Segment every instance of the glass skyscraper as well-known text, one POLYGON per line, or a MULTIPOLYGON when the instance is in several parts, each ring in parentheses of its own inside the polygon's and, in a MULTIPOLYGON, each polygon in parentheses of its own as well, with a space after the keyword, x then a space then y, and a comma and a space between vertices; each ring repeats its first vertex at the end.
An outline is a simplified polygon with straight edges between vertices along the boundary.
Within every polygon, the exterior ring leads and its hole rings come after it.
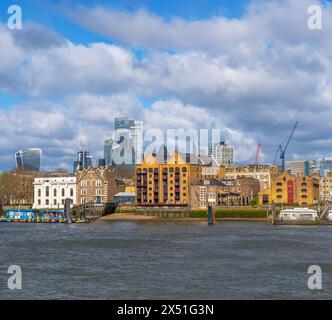
POLYGON ((115 118, 115 122, 114 127, 115 130, 122 129, 126 129, 130 130, 131 128, 135 126, 135 121, 131 119, 129 119, 125 117, 121 118, 115 118))
POLYGON ((112 158, 113 140, 111 139, 107 140, 106 139, 104 146, 104 154, 105 164, 108 165, 112 165, 112 158))
POLYGON ((26 171, 30 171, 39 172, 40 170, 42 154, 42 150, 34 148, 35 149, 26 149, 18 151, 15 155, 17 169, 26 171))
POLYGON ((143 122, 124 117, 122 118, 116 118, 114 125, 115 130, 113 134, 112 139, 105 141, 104 148, 104 157, 106 161, 106 165, 113 164, 119 164, 117 159, 123 159, 123 164, 138 164, 142 162, 143 156, 143 122), (123 154, 127 155, 126 159, 123 158, 123 154))
POLYGON ((77 154, 76 160, 73 165, 73 172, 77 172, 76 171, 79 165, 81 167, 84 169, 86 169, 92 166, 92 156, 90 152, 86 150, 84 146, 82 145, 81 144, 80 150, 77 154))

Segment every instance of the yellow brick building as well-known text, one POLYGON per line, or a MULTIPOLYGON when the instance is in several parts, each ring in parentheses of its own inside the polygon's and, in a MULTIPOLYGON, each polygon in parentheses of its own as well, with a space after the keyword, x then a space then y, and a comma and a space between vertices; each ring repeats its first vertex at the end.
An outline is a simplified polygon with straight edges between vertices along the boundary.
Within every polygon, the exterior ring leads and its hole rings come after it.
POLYGON ((165 163, 159 163, 156 157, 151 154, 146 156, 143 163, 135 166, 135 187, 136 191, 135 198, 135 207, 188 207, 190 204, 190 186, 192 182, 202 179, 202 169, 208 165, 192 164, 181 154, 176 153, 165 163))
POLYGON ((259 193, 259 204, 261 205, 272 204, 272 202, 276 203, 291 204, 296 204, 302 206, 310 206, 318 203, 319 199, 319 175, 315 174, 308 176, 301 174, 294 176, 287 172, 278 175, 271 180, 271 186, 263 190, 259 193))

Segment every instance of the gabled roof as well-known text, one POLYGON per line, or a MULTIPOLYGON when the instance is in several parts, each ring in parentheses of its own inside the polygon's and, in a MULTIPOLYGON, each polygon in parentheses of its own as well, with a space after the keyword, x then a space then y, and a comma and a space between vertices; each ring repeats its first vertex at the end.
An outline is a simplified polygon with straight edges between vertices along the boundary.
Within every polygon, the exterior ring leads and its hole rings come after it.
POLYGON ((85 177, 87 173, 91 171, 91 170, 96 173, 99 178, 100 179, 102 180, 103 179, 102 174, 105 170, 109 170, 110 166, 106 167, 95 168, 91 166, 90 166, 86 169, 80 170, 77 172, 83 172, 83 173, 76 182, 78 183, 85 177))

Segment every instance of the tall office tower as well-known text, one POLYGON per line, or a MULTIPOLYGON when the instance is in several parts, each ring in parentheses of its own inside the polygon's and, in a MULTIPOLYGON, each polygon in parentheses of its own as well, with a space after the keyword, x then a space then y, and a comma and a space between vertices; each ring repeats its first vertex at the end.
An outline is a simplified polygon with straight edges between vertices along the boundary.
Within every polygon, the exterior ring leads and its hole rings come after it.
POLYGON ((143 121, 134 121, 134 126, 131 127, 131 136, 133 140, 134 155, 134 159, 133 159, 135 164, 141 164, 143 160, 143 154, 144 150, 143 143, 143 132, 144 128, 143 121))
POLYGON ((85 149, 84 145, 81 144, 79 152, 77 154, 76 160, 73 165, 73 170, 75 173, 79 165, 81 167, 84 169, 86 169, 91 166, 92 166, 92 156, 90 152, 85 149))
POLYGON ((107 140, 106 140, 104 144, 104 154, 105 164, 108 165, 112 165, 112 152, 114 141, 111 139, 107 140))
POLYGON ((105 159, 96 159, 94 162, 94 166, 95 168, 99 168, 106 167, 106 163, 105 159))
POLYGON ((312 161, 302 160, 296 160, 292 161, 286 161, 285 166, 286 171, 290 171, 291 174, 295 175, 299 174, 304 173, 308 176, 310 175, 312 168, 312 161))
POLYGON ((330 173, 332 172, 332 158, 323 158, 325 159, 320 159, 311 161, 312 165, 311 171, 319 173, 321 177, 325 177, 330 173))
POLYGON ((125 118, 116 118, 114 128, 115 126, 115 131, 113 135, 112 142, 112 146, 110 146, 110 139, 107 144, 105 141, 105 146, 104 150, 106 162, 106 164, 109 159, 110 163, 114 162, 119 165, 118 160, 123 158, 126 164, 138 164, 142 162, 143 158, 143 128, 143 121, 136 121, 131 119, 125 118), (106 152, 108 156, 110 148, 112 150, 109 157, 106 157, 106 152))
POLYGON ((212 154, 216 161, 217 161, 218 165, 229 166, 234 166, 234 148, 231 146, 225 144, 225 142, 220 142, 222 143, 214 144, 213 147, 212 154))
POLYGON ((43 150, 34 148, 32 149, 26 149, 18 151, 15 155, 17 169, 26 171, 30 171, 39 172, 40 170, 42 155, 42 151, 43 150))
POLYGON ((135 125, 135 121, 126 117, 121 117, 123 118, 115 118, 115 122, 114 127, 115 130, 122 129, 128 129, 128 130, 135 125))
POLYGON ((208 148, 208 156, 214 155, 213 154, 213 144, 211 143, 209 143, 208 148))

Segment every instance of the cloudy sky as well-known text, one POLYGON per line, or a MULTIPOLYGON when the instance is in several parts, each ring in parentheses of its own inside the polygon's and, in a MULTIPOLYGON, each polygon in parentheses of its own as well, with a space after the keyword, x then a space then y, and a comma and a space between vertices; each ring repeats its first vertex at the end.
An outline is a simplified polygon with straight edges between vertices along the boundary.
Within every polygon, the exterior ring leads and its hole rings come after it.
POLYGON ((332 3, 315 0, 236 0, 150 0, 84 1, 16 0, 23 10, 23 30, 12 31, 7 28, 7 10, 12 1, 0 1, 0 170, 12 169, 14 162, 14 153, 22 147, 42 147, 44 154, 43 169, 62 167, 70 169, 81 140, 88 145, 96 158, 102 157, 103 140, 111 136, 114 117, 125 116, 144 121, 146 128, 186 128, 220 128, 226 142, 235 146, 237 162, 253 162, 258 143, 262 144, 261 162, 272 162, 277 146, 285 141, 295 121, 299 120, 299 127, 289 148, 288 159, 332 157, 332 3), (307 8, 313 4, 321 5, 323 12, 323 30, 309 30, 307 8))

